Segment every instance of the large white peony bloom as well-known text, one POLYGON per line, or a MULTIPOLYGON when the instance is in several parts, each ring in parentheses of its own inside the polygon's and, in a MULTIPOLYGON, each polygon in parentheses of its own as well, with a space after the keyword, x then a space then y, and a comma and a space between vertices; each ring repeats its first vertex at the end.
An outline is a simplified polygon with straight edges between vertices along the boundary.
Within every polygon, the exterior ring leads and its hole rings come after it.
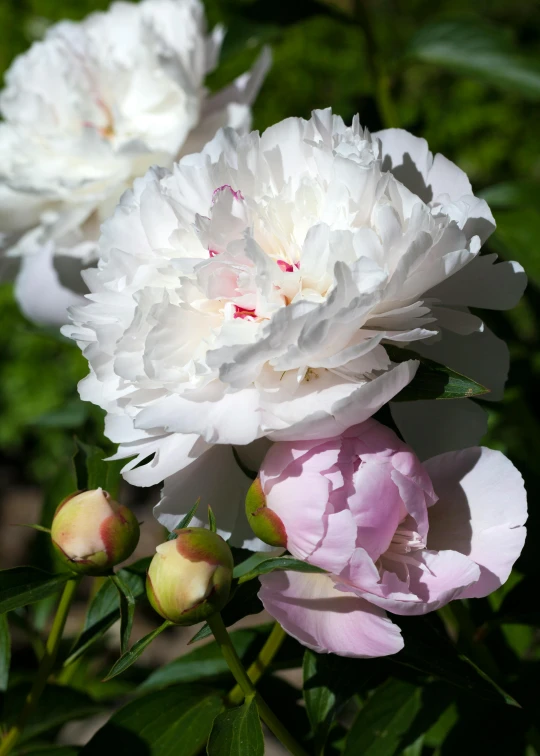
MULTIPOLYGON (((478 256, 481 243, 495 226, 486 202, 475 198, 465 174, 442 156, 429 153, 425 142, 397 129, 370 135, 355 119, 351 128, 327 110, 315 112, 310 120, 289 118, 264 132, 241 136, 226 128, 199 154, 186 156, 170 171, 152 169, 135 184, 103 228, 98 269, 85 272, 91 304, 71 310, 75 325, 63 331, 79 342, 92 370, 80 386, 81 397, 107 410, 107 434, 120 445, 118 457, 135 457, 125 468, 125 479, 143 487, 167 479, 163 499, 156 511, 162 523, 172 527, 198 497, 217 509, 222 532, 244 539, 243 500, 249 480, 233 460, 233 445, 247 468, 257 468, 255 440, 326 438, 368 418, 413 379, 418 361, 391 362, 384 344, 438 349, 436 358, 445 361, 445 344, 463 343, 482 332, 482 320, 468 312, 465 305, 510 306, 524 285, 519 267, 478 256)), ((504 382, 505 359, 490 378, 504 382)), ((476 342, 478 362, 487 359, 476 342)))
POLYGON ((124 191, 152 165, 170 166, 183 154, 200 150, 221 126, 250 130, 250 107, 268 67, 268 52, 264 52, 253 70, 219 93, 210 97, 204 86, 205 75, 216 66, 223 35, 221 27, 206 37, 204 10, 200 0, 144 0, 138 4, 117 2, 106 13, 94 13, 80 23, 62 22, 50 28, 43 42, 35 43, 27 53, 17 58, 6 74, 6 87, 0 94, 0 111, 5 121, 0 124, 0 234, 11 255, 22 255, 22 266, 15 291, 25 313, 34 320, 52 323, 67 323, 66 306, 81 298, 74 291, 84 291, 79 270, 94 261, 100 224, 109 216, 124 191))

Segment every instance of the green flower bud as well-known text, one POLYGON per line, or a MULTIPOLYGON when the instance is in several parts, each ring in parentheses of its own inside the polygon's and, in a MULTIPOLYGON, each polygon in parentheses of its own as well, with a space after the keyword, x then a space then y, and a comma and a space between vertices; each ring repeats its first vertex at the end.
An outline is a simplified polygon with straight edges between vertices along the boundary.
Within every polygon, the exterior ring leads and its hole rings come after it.
POLYGON ((259 478, 256 478, 248 491, 246 498, 246 515, 251 528, 257 537, 261 539, 263 542, 276 547, 286 547, 287 543, 287 537, 284 525, 278 515, 267 506, 266 497, 262 488, 259 478))
POLYGON ((190 625, 203 621, 223 608, 229 597, 234 564, 232 554, 228 546, 220 536, 205 528, 188 528, 176 531, 179 536, 158 546, 148 571, 146 587, 149 600, 155 610, 164 618, 178 625, 190 625))
POLYGON ((78 573, 94 575, 105 574, 114 566, 128 558, 134 550, 138 542, 140 533, 138 521, 130 510, 113 500, 107 492, 99 489, 75 493, 64 500, 57 508, 51 528, 51 538, 57 552, 70 569, 78 573))

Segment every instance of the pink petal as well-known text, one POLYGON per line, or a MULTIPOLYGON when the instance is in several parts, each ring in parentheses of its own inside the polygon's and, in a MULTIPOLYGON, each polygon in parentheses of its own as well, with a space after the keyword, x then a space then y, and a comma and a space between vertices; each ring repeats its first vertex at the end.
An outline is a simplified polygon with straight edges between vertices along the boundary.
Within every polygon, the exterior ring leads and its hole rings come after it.
POLYGON ((479 580, 480 570, 474 562, 458 552, 449 550, 437 552, 425 550, 416 552, 406 564, 394 563, 387 557, 383 557, 383 572, 380 581, 376 579, 374 570, 366 560, 359 560, 351 574, 355 585, 340 585, 340 590, 353 592, 370 602, 391 612, 402 615, 417 615, 424 614, 439 608, 454 599, 462 597, 464 589, 479 580))
POLYGON ((440 500, 429 511, 430 528, 428 538, 428 548, 442 549, 451 548, 466 555, 480 566, 481 573, 479 581, 463 593, 463 597, 481 597, 490 593, 506 581, 523 547, 526 532, 524 526, 527 516, 526 494, 520 473, 501 452, 477 447, 457 452, 450 452, 428 460, 426 466, 440 500))
POLYGON ((275 572, 261 577, 262 586, 259 595, 266 609, 283 627, 291 635, 304 645, 320 653, 335 653, 341 656, 356 657, 378 657, 396 653, 403 648, 403 642, 399 628, 387 618, 385 612, 356 597, 344 594, 336 590, 331 578, 324 575, 291 572, 281 573, 275 572))
POLYGON ((284 478, 275 484, 267 495, 266 503, 269 508, 278 515, 284 525, 287 536, 287 548, 296 557, 300 559, 308 559, 318 546, 326 531, 325 514, 326 516, 330 490, 330 483, 326 478, 319 474, 304 471, 301 476, 284 478))
POLYGON ((364 548, 375 561, 388 547, 398 525, 403 516, 401 499, 399 490, 390 477, 393 469, 391 463, 381 464, 366 462, 361 464, 353 477, 353 493, 348 499, 348 505, 354 517, 358 531, 358 546, 364 548))
POLYGON ((350 510, 345 509, 339 512, 326 515, 324 519, 326 528, 322 541, 312 554, 309 561, 314 564, 332 573, 339 573, 346 566, 354 551, 356 543, 356 526, 350 510))

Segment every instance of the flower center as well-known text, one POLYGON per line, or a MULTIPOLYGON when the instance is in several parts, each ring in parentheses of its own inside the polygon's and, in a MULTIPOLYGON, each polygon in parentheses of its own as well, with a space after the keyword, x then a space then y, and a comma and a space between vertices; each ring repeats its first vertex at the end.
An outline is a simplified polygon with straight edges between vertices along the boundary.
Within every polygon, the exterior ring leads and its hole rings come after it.
POLYGON ((426 548, 426 544, 420 535, 415 531, 398 527, 391 541, 389 548, 385 555, 391 558, 395 555, 405 555, 411 552, 426 548), (388 552, 393 552, 391 557, 388 552))
POLYGON ((415 558, 414 553, 426 548, 426 544, 418 532, 408 529, 402 527, 398 527, 386 552, 380 558, 377 563, 377 566, 381 575, 384 571, 388 570, 397 574, 402 581, 409 582, 409 564, 424 571, 428 568, 415 558))

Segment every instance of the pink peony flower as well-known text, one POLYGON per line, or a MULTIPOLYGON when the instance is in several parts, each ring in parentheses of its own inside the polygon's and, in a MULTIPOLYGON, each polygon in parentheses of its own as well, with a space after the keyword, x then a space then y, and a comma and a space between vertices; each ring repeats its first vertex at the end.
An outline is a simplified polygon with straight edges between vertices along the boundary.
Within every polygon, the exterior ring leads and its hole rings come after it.
POLYGON ((393 654, 404 646, 399 629, 387 616, 385 610, 402 615, 424 614, 458 598, 484 597, 505 582, 525 543, 526 494, 520 473, 500 452, 478 447, 439 455, 422 464, 410 448, 388 428, 371 419, 329 440, 276 443, 267 453, 248 502, 248 516, 256 532, 267 534, 273 528, 275 543, 281 540, 293 556, 325 569, 329 574, 277 572, 261 577, 260 597, 265 607, 293 637, 318 652, 332 652, 344 656, 370 657, 393 654))

